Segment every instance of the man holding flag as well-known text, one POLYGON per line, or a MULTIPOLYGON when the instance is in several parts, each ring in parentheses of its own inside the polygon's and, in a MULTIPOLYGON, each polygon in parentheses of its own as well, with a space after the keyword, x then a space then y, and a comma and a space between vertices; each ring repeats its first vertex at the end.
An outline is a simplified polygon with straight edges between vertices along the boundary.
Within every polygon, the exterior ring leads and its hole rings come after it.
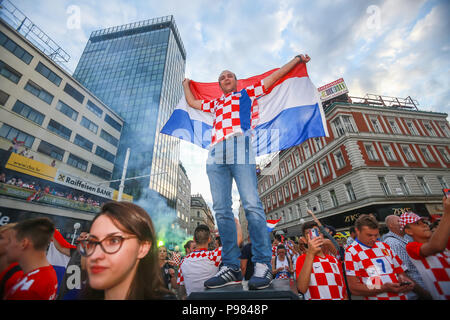
MULTIPOLYGON (((272 281, 271 264, 271 246, 266 224, 266 218, 257 190, 255 155, 251 142, 252 132, 260 123, 260 112, 257 99, 262 98, 269 94, 271 90, 278 90, 280 86, 272 88, 274 84, 281 80, 299 63, 307 63, 310 59, 308 55, 298 55, 279 69, 268 73, 265 77, 247 85, 244 89, 237 91, 238 81, 235 74, 230 71, 226 70, 221 73, 218 80, 223 95, 219 98, 211 100, 201 100, 195 97, 191 90, 189 78, 182 82, 187 103, 190 107, 212 114, 211 142, 207 163, 207 170, 213 201, 213 208, 216 214, 216 219, 223 246, 222 256, 223 266, 215 276, 205 281, 204 286, 210 288, 216 288, 235 283, 242 279, 239 260, 240 252, 236 242, 236 230, 232 208, 232 180, 235 179, 248 222, 249 233, 252 244, 252 260, 255 266, 254 274, 248 283, 250 289, 260 289, 267 288, 272 281)), ((282 137, 278 137, 277 143, 282 143, 282 137)), ((163 128, 162 132, 167 134, 167 128, 163 128)), ((272 124, 278 120, 273 117, 272 124)), ((257 147, 256 154, 261 153, 257 147)))

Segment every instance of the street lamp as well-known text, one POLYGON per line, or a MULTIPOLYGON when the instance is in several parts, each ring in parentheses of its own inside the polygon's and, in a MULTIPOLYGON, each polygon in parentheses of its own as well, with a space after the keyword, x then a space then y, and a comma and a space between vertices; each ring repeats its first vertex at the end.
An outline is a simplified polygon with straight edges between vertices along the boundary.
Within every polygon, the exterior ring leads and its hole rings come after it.
POLYGON ((74 243, 74 239, 75 241, 77 231, 81 226, 81 224, 77 222, 78 223, 75 223, 73 227, 74 227, 74 232, 71 243, 73 245, 74 243))

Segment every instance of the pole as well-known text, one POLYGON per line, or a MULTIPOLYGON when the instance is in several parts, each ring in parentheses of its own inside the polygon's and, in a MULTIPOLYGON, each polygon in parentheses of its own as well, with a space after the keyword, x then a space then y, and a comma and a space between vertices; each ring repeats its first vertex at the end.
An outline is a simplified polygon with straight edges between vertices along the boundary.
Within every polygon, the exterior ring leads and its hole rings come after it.
POLYGON ((130 148, 127 148, 127 151, 125 159, 124 164, 121 181, 119 188, 119 191, 117 201, 121 201, 123 193, 124 185, 126 174, 128 163, 130 152, 130 148))

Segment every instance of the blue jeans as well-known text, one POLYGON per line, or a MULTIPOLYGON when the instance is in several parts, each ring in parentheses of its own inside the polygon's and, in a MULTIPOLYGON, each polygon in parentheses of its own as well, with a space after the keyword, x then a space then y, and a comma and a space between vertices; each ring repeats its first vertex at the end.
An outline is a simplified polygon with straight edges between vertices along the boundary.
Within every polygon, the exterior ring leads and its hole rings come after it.
POLYGON ((213 207, 222 243, 222 261, 225 266, 236 268, 240 268, 240 250, 237 244, 237 235, 232 206, 232 181, 235 180, 248 223, 248 229, 252 246, 252 263, 266 263, 271 269, 271 249, 270 236, 267 229, 266 218, 257 190, 256 165, 250 137, 242 135, 231 137, 215 145, 209 152, 206 166, 213 202, 213 207))

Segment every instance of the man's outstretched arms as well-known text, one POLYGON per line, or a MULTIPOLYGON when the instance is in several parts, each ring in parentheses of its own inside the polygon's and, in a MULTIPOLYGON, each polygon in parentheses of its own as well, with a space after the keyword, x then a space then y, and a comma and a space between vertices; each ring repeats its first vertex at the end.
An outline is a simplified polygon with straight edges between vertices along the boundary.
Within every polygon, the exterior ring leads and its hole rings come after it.
POLYGON ((308 63, 311 59, 307 54, 305 55, 302 54, 295 57, 279 69, 268 76, 264 79, 264 86, 266 90, 270 88, 273 84, 283 77, 290 71, 299 63, 302 62, 308 63))
POLYGON ((191 91, 189 86, 191 80, 187 78, 185 78, 182 83, 185 95, 186 100, 190 107, 200 110, 202 109, 202 100, 199 100, 195 98, 191 91))

